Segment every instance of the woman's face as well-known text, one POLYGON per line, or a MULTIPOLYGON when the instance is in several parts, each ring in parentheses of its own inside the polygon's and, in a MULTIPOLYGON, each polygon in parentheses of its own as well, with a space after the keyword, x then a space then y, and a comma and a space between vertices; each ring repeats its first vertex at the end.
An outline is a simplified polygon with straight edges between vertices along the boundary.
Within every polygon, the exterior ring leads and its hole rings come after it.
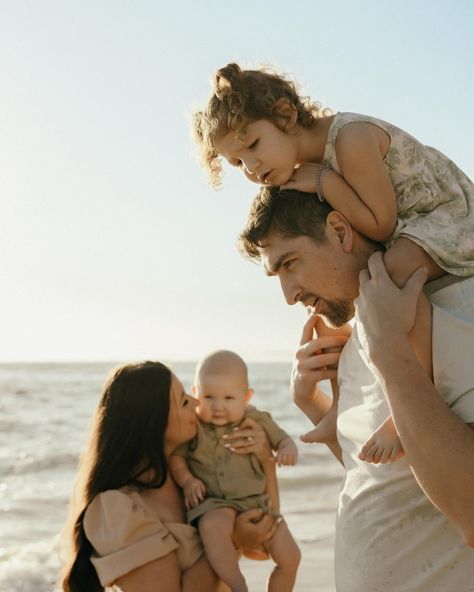
POLYGON ((167 449, 171 452, 178 446, 192 439, 196 434, 196 408, 198 404, 197 400, 193 397, 185 393, 183 385, 173 373, 170 392, 170 406, 168 420, 168 424, 165 433, 165 442, 167 449))

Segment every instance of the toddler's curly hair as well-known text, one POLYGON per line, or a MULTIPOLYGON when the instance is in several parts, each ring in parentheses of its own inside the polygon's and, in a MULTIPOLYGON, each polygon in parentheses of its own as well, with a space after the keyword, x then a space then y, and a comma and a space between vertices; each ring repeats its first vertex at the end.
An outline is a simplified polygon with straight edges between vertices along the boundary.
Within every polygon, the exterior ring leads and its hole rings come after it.
POLYGON ((213 91, 204 110, 195 112, 193 122, 193 132, 200 151, 201 163, 208 172, 210 184, 215 188, 220 188, 222 181, 222 168, 221 159, 216 151, 215 140, 233 130, 238 136, 248 123, 261 119, 270 120, 282 130, 290 116, 280 113, 281 104, 288 103, 297 111, 297 122, 305 128, 311 128, 317 119, 329 110, 322 109, 320 103, 311 101, 308 97, 300 96, 295 83, 268 66, 257 70, 242 70, 237 63, 230 63, 217 70, 212 81, 213 91))

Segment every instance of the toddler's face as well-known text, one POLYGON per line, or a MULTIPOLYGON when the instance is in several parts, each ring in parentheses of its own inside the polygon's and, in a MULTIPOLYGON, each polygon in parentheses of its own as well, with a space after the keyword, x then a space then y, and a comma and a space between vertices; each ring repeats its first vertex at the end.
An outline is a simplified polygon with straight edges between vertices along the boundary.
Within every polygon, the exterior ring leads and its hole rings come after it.
POLYGON ((296 136, 281 130, 271 121, 265 119, 261 119, 248 124, 238 138, 235 131, 231 131, 215 142, 216 150, 221 155, 233 166, 238 166, 249 180, 262 185, 273 186, 279 186, 288 182, 297 163, 297 147, 296 136))
POLYGON ((198 400, 197 414, 202 421, 219 426, 223 426, 230 423, 239 421, 243 418, 246 406, 251 396, 252 392, 243 384, 240 376, 226 375, 215 375, 209 375, 201 376, 198 383, 194 388, 194 392, 198 400))

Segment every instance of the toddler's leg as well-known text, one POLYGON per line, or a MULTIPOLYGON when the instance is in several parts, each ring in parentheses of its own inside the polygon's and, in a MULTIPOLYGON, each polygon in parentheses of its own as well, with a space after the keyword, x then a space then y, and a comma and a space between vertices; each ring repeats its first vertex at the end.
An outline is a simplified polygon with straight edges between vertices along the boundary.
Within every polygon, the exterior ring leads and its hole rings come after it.
POLYGON ((210 510, 199 519, 199 531, 208 560, 218 577, 229 586, 232 592, 249 592, 244 578, 239 568, 237 553, 232 541, 232 535, 236 513, 235 509, 229 508, 221 508, 210 510))
POLYGON ((273 538, 265 546, 270 554, 276 565, 270 576, 267 588, 268 592, 291 592, 294 587, 297 571, 301 558, 301 553, 285 522, 282 522, 273 538))
POLYGON ((332 404, 329 410, 323 418, 314 429, 301 436, 300 439, 306 443, 328 443, 337 441, 337 408, 338 402, 335 396, 334 392, 332 404))
POLYGON ((371 462, 375 464, 381 463, 394 462, 404 456, 404 451, 392 418, 389 416, 375 432, 369 438, 362 448, 359 454, 359 459, 367 462, 371 462))
MULTIPOLYGON (((428 267, 430 280, 439 277, 445 273, 429 256, 422 248, 407 238, 402 237, 384 254, 384 262, 388 273, 393 281, 398 287, 402 287, 414 271, 421 266, 428 267)), ((394 424, 390 416, 370 437, 361 450, 359 458, 368 462, 379 463, 394 462, 403 456, 404 452, 394 424)), ((415 324, 409 335, 410 342, 420 363, 432 379, 432 346, 431 342, 432 316, 431 304, 423 292, 419 299, 415 324)))

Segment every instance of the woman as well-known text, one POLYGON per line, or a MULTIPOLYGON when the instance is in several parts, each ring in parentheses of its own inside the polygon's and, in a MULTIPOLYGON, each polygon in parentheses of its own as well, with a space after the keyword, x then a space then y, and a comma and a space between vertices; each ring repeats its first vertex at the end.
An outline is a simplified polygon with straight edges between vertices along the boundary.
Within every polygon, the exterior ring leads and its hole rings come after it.
MULTIPOLYGON (((182 494, 168 473, 168 458, 177 446, 193 438, 196 432, 195 399, 185 393, 181 382, 167 367, 157 361, 122 366, 115 370, 104 386, 92 428, 89 446, 82 459, 71 507, 71 518, 67 529, 71 550, 69 562, 64 572, 62 584, 64 592, 98 592, 113 584, 124 592, 144 592, 162 590, 168 592, 211 592, 223 589, 204 555, 196 529, 186 524, 182 494)), ((269 516, 261 516, 259 509, 243 513, 236 524, 233 537, 236 548, 258 548, 275 533, 278 524, 269 516)), ((233 436, 233 447, 237 453, 255 452, 270 475, 275 471, 270 449, 263 430, 250 420, 233 436)))

